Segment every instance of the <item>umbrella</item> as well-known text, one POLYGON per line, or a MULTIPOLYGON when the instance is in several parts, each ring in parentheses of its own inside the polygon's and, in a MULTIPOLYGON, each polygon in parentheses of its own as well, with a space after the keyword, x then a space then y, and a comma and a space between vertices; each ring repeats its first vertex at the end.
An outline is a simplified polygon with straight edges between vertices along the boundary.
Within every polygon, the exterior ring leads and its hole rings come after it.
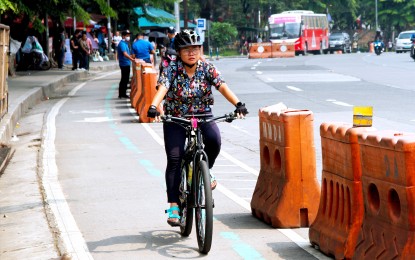
POLYGON ((155 31, 153 31, 149 33, 148 37, 160 38, 164 38, 168 36, 167 35, 161 32, 155 31))

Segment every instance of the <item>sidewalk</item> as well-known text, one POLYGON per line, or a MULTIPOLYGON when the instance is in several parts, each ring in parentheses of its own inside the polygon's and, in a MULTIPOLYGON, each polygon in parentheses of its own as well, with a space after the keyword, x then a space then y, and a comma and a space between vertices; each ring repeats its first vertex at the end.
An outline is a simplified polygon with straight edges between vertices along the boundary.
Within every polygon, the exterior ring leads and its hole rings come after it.
MULTIPOLYGON (((2 144, 7 146, 0 149, 0 162, 2 172, 0 172, 0 259, 10 260, 19 259, 61 259, 57 247, 57 242, 54 238, 45 213, 43 205, 43 197, 38 183, 37 168, 38 152, 41 142, 41 133, 43 121, 43 114, 35 109, 34 113, 26 113, 32 108, 39 104, 63 84, 80 80, 87 77, 87 71, 72 71, 69 67, 63 70, 53 69, 46 71, 28 71, 16 72, 17 76, 8 78, 8 113, 0 120, 0 140, 2 144), (17 142, 10 142, 15 132, 19 133, 17 142), (16 128, 20 122, 21 128, 16 128), (9 165, 5 165, 10 160, 9 165)), ((90 62, 90 72, 106 70, 119 70, 118 63, 114 61, 107 61, 103 62, 90 62)))

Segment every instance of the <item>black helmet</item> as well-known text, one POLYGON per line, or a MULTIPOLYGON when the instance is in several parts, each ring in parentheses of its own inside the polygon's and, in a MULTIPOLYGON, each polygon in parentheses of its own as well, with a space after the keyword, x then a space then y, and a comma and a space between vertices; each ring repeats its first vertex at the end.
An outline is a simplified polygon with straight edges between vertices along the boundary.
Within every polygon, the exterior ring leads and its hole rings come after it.
POLYGON ((201 46, 202 44, 200 41, 200 37, 197 33, 192 30, 185 29, 177 34, 174 39, 174 46, 177 51, 181 48, 189 46, 201 46))

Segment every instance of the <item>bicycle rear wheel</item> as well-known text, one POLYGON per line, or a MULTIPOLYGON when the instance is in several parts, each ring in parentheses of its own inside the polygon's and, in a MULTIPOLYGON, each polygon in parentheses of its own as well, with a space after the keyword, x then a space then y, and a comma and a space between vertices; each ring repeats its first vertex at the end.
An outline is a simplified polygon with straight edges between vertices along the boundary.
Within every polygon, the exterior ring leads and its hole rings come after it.
POLYGON ((195 213, 196 221, 197 239, 199 248, 199 252, 206 254, 210 251, 212 241, 213 227, 213 202, 211 186, 210 181, 209 169, 206 161, 203 160, 198 162, 196 169, 196 181, 195 186, 197 190, 196 193, 196 204, 195 213))
POLYGON ((180 231, 182 236, 189 236, 192 230, 193 216, 193 208, 189 207, 189 196, 190 188, 191 188, 188 184, 187 177, 189 177, 188 172, 191 166, 187 161, 183 160, 182 163, 181 168, 181 172, 182 178, 180 188, 181 193, 180 198, 180 223, 181 221, 180 231))

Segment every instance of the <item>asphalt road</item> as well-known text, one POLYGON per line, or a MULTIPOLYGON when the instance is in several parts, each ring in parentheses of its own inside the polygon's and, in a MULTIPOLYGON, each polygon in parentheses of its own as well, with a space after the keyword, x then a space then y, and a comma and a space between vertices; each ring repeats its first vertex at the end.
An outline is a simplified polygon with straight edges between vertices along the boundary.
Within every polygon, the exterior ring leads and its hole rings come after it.
MULTIPOLYGON (((138 124, 136 116, 126 101, 117 99, 118 71, 94 78, 82 85, 67 85, 68 97, 56 99, 47 118, 45 141, 45 155, 42 160, 50 177, 50 188, 58 194, 55 198, 59 205, 57 221, 64 228, 61 235, 79 259, 129 259, 198 258, 196 235, 191 234, 189 238, 181 238, 178 230, 167 226, 164 211, 167 207, 164 180, 165 157, 162 142, 162 124, 138 124)), ((246 119, 220 125, 223 140, 222 151, 213 170, 220 185, 214 192, 215 204, 213 245, 207 259, 325 259, 323 255, 308 245, 308 228, 283 230, 275 229, 252 217, 249 205, 260 168, 258 109, 281 102, 292 108, 311 110, 314 114, 314 129, 317 163, 317 176, 321 180, 321 153, 319 137, 319 126, 322 122, 335 121, 352 122, 352 109, 354 105, 374 106, 374 128, 411 131, 415 124, 415 117, 412 112, 414 93, 411 83, 415 63, 405 54, 386 53, 379 56, 368 54, 301 56, 291 59, 265 59, 261 60, 229 59, 214 61, 233 90, 248 107, 250 114, 246 119)), ((215 115, 234 110, 216 91, 215 115)))

